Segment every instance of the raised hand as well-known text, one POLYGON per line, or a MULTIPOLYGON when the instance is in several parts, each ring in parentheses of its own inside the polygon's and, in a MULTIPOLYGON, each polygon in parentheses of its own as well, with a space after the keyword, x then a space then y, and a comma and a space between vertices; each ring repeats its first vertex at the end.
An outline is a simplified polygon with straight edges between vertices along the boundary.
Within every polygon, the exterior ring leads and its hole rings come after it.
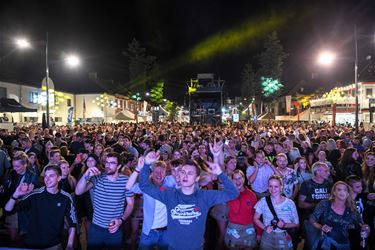
POLYGON ((145 156, 144 163, 149 165, 157 161, 158 159, 159 161, 160 156, 160 152, 158 151, 156 152, 152 151, 150 152, 145 156))
POLYGON ((23 196, 32 192, 34 187, 34 185, 33 184, 21 183, 16 189, 16 190, 13 195, 14 198, 19 198, 23 196))
POLYGON ((139 171, 141 171, 141 170, 143 167, 145 162, 145 158, 144 156, 140 156, 138 159, 138 161, 136 169, 139 171))
POLYGON ((85 173, 85 176, 90 178, 94 176, 97 176, 101 174, 100 170, 96 167, 90 167, 92 168, 88 168, 85 173))
POLYGON ((221 152, 222 154, 223 145, 222 141, 216 142, 216 140, 214 140, 214 144, 210 143, 209 146, 211 153, 215 156, 219 156, 221 152))
POLYGON ((208 165, 210 169, 212 174, 219 175, 222 173, 222 170, 220 166, 218 166, 220 165, 216 163, 206 162, 208 165))

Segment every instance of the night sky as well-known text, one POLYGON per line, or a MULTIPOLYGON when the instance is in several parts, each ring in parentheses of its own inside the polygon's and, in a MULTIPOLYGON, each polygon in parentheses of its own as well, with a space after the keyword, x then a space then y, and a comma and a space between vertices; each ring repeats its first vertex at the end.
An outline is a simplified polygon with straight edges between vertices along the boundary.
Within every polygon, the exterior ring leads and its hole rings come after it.
MULTIPOLYGON (((166 97, 182 104, 187 81, 198 73, 213 73, 226 81, 225 89, 230 96, 240 95, 241 74, 246 63, 253 63, 256 68, 257 56, 262 50, 264 39, 273 30, 277 31, 285 52, 290 54, 285 61, 282 81, 285 86, 285 92, 302 87, 309 92, 321 87, 325 89, 354 82, 354 49, 353 36, 355 23, 358 31, 359 71, 367 65, 366 56, 375 54, 375 1, 281 1, 220 1, 204 0, 196 1, 148 0, 126 1, 37 1, 4 1, 0 2, 0 79, 40 86, 41 81, 45 74, 44 55, 44 43, 47 30, 49 34, 50 68, 50 76, 54 81, 56 89, 78 93, 109 92, 119 86, 126 86, 129 79, 127 60, 122 54, 132 39, 136 38, 149 54, 157 57, 166 83, 166 97), (325 69, 317 66, 315 62, 318 51, 324 48, 334 49, 339 56, 333 68, 325 69), (83 60, 81 67, 73 71, 66 68, 61 61, 61 54, 75 51, 83 60), (29 51, 19 51, 14 49, 13 38, 25 34, 33 43, 33 49, 29 51), (197 49, 205 50, 216 45, 216 50, 199 59, 191 59, 191 52, 197 49), (88 72, 96 72, 102 81, 96 82, 89 79, 88 72), (238 37, 231 45, 230 41, 234 36, 238 37), (273 25, 264 25, 271 21, 273 25), (250 30, 257 30, 248 35, 250 30)), ((371 74, 365 70, 361 77, 371 80, 371 74)))

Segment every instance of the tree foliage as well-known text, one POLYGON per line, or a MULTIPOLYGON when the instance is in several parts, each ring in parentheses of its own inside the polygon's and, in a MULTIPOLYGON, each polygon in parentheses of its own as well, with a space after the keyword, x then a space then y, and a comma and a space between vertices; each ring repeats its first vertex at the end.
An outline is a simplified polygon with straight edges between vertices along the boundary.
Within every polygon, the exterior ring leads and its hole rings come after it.
POLYGON ((128 61, 128 66, 130 85, 128 86, 129 90, 136 89, 139 91, 144 91, 148 89, 161 78, 160 75, 160 69, 155 56, 149 55, 146 54, 146 49, 142 47, 139 42, 135 39, 128 44, 127 51, 122 53, 127 57, 128 61))
POLYGON ((241 90, 241 94, 242 98, 247 98, 249 99, 255 96, 260 93, 260 89, 258 84, 257 83, 256 79, 256 75, 252 65, 250 64, 246 64, 242 73, 241 90))
POLYGON ((163 100, 164 96, 164 82, 162 81, 158 81, 151 89, 150 93, 150 97, 152 104, 157 105, 161 104, 163 100))
POLYGON ((168 120, 172 122, 175 121, 176 113, 177 115, 177 104, 174 102, 167 100, 166 103, 166 110, 169 114, 168 116, 168 120))
POLYGON ((260 66, 259 71, 259 75, 264 77, 271 78, 275 80, 280 80, 282 73, 282 67, 285 59, 288 55, 284 51, 276 32, 274 30, 268 37, 264 44, 264 51, 260 54, 259 59, 259 64, 260 66))
POLYGON ((264 49, 261 53, 258 58, 258 64, 259 66, 257 70, 254 70, 254 67, 250 64, 246 64, 243 71, 242 76, 242 86, 241 84, 242 97, 250 98, 256 96, 258 96, 262 94, 263 100, 270 100, 279 95, 282 85, 281 86, 282 67, 285 59, 288 55, 284 51, 276 32, 272 32, 267 38, 263 45, 264 49), (264 91, 264 88, 274 90, 273 86, 264 86, 265 82, 264 79, 270 79, 269 83, 278 82, 277 86, 280 88, 276 91, 264 91))

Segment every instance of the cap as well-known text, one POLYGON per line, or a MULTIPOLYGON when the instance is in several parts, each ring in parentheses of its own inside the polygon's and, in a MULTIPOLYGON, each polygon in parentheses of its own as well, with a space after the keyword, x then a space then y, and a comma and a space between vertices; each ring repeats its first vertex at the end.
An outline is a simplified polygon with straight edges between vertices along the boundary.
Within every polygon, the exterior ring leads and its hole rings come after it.
POLYGON ((237 155, 237 158, 245 158, 248 156, 244 153, 246 152, 240 151, 239 151, 237 155))

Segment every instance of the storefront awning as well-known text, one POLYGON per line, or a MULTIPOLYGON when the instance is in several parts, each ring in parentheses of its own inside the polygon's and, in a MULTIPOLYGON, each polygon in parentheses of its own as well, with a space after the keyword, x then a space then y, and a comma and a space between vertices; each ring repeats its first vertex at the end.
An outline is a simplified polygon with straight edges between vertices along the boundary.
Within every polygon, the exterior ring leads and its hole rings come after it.
POLYGON ((37 109, 26 108, 15 100, 14 99, 2 98, 0 100, 0 112, 4 113, 7 112, 13 113, 20 112, 37 112, 37 109))
POLYGON ((116 120, 134 120, 134 114, 129 111, 125 110, 126 111, 122 111, 116 114, 114 118, 116 120))

